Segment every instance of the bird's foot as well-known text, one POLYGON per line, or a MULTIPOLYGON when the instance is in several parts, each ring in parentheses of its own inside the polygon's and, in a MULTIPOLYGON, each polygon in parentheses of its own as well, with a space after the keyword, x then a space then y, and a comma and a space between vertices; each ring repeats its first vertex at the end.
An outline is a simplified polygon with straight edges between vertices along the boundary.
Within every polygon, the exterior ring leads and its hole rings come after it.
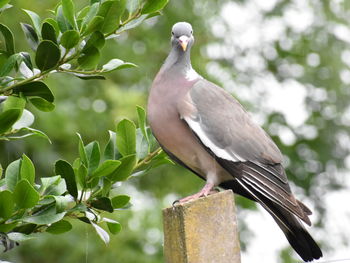
POLYGON ((176 199, 173 203, 173 207, 176 203, 181 203, 179 204, 185 203, 192 200, 199 199, 197 198, 208 196, 208 195, 216 193, 217 191, 216 189, 212 189, 214 188, 214 184, 212 183, 206 183, 206 184, 201 191, 197 193, 181 199, 177 200, 176 199))

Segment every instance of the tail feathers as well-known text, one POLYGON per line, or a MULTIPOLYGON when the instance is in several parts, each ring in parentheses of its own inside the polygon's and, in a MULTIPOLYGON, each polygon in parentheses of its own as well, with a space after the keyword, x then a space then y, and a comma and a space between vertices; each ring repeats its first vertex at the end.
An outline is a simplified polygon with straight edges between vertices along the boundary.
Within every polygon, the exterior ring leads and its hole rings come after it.
POLYGON ((322 257, 322 252, 317 244, 301 223, 300 220, 290 213, 285 211, 273 209, 276 214, 272 215, 274 219, 281 228, 290 244, 297 253, 301 256, 304 261, 308 262, 313 260, 322 257))
MULTIPOLYGON (((322 257, 322 252, 317 244, 311 236, 304 227, 301 222, 294 214, 275 203, 270 200, 263 195, 256 191, 248 185, 243 183, 238 180, 234 180, 220 185, 221 187, 228 188, 232 189, 233 191, 258 202, 270 213, 285 235, 290 244, 293 248, 300 256, 306 263, 313 260, 322 257)), ((310 215, 312 211, 299 201, 298 202, 305 213, 305 214, 310 215)))
POLYGON ((311 215, 312 213, 312 212, 306 205, 301 202, 302 201, 297 200, 298 204, 302 209, 306 215, 311 215))
MULTIPOLYGON (((322 251, 314 240, 304 227, 299 219, 293 214, 289 211, 272 202, 272 201, 263 196, 258 193, 256 197, 258 198, 260 204, 270 213, 285 235, 290 244, 293 248, 305 262, 313 261, 315 259, 319 259, 322 255, 322 251)), ((309 209, 305 207, 307 206, 302 206, 303 210, 309 209)))
MULTIPOLYGON (((259 196, 259 203, 263 202, 264 208, 268 207, 267 211, 268 211, 284 233, 286 237, 290 244, 293 248, 300 256, 305 262, 313 261, 314 259, 318 259, 322 256, 322 252, 318 245, 304 227, 300 219, 293 214, 289 211, 279 206, 263 196, 259 196)), ((312 212, 304 205, 302 205, 302 209, 308 214, 312 212)))

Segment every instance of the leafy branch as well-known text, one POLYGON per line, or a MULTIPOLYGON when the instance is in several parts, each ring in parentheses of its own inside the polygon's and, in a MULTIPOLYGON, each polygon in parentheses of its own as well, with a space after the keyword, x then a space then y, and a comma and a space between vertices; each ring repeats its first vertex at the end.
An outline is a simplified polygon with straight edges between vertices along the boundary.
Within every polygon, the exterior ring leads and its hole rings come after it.
MULTIPOLYGON (((71 74, 81 79, 105 79, 104 74, 121 69, 136 67, 133 63, 125 62, 117 58, 112 59, 104 65, 99 67, 101 52, 105 44, 106 40, 134 28, 147 19, 160 14, 159 12, 166 4, 168 0, 146 1, 135 0, 125 1, 115 0, 95 1, 76 12, 73 0, 61 0, 55 9, 51 11, 53 17, 48 17, 43 20, 35 12, 28 10, 22 10, 31 18, 32 24, 21 23, 21 27, 29 45, 33 52, 16 52, 14 35, 6 25, 0 23, 0 32, 5 39, 4 48, 0 49, 1 55, 7 59, 0 66, 0 95, 9 96, 19 98, 18 100, 12 99, 11 103, 6 103, 5 108, 0 114, 0 120, 6 120, 0 132, 0 139, 5 140, 24 137, 16 136, 8 139, 7 134, 13 134, 12 126, 21 118, 23 110, 28 102, 41 111, 54 111, 54 95, 43 79, 56 72, 71 74)), ((32 135, 38 135, 28 130, 32 135)))
MULTIPOLYGON (((121 229, 120 223, 104 216, 106 212, 111 213, 131 206, 129 195, 117 195, 119 184, 135 175, 139 175, 165 163, 172 163, 161 150, 146 123, 146 114, 143 108, 137 107, 139 129, 132 121, 125 119, 119 122, 115 131, 109 131, 109 140, 102 153, 99 142, 93 141, 86 145, 78 133, 78 157, 71 163, 61 159, 54 163, 54 174, 38 178, 34 164, 24 153, 21 158, 10 163, 6 168, 2 179, 3 170, 0 164, 0 238, 5 250, 11 249, 19 242, 33 238, 35 233, 48 232, 54 234, 60 234, 72 230, 71 220, 79 220, 92 226, 106 244, 110 240, 106 227, 111 234, 117 234, 121 229)), ((71 74, 82 79, 105 79, 104 73, 137 66, 132 63, 125 62, 115 57, 99 68, 100 55, 106 40, 137 26, 147 19, 156 15, 167 4, 168 0, 143 1, 139 0, 109 0, 101 1, 91 0, 90 4, 76 12, 73 0, 61 0, 55 9, 50 12, 54 15, 43 20, 33 11, 25 10, 33 24, 20 23, 32 52, 16 52, 14 35, 6 25, 0 23, 0 32, 4 39, 4 46, 0 48, 0 56, 5 59, 0 60, 0 96, 0 124, 0 140, 16 140, 31 136, 40 136, 50 141, 49 137, 43 132, 30 127, 35 119, 35 115, 26 109, 26 104, 30 103, 39 110, 47 112, 55 109, 54 95, 43 79, 56 72, 71 74)), ((10 8, 9 1, 1 1, 0 12, 10 8)))
POLYGON ((6 238, 13 241, 18 242, 34 237, 34 233, 45 232, 59 234, 72 230, 70 220, 77 219, 88 224, 92 225, 104 242, 108 243, 109 235, 100 225, 105 224, 110 234, 117 234, 121 229, 120 223, 113 219, 104 216, 105 212, 112 213, 118 210, 130 207, 130 197, 126 195, 120 195, 116 194, 120 186, 119 182, 125 181, 141 172, 145 173, 163 164, 171 162, 158 146, 145 122, 145 111, 138 106, 139 120, 139 129, 132 121, 125 119, 119 122, 115 131, 109 131, 110 138, 102 153, 99 144, 96 140, 86 145, 78 133, 78 149, 79 155, 72 164, 64 160, 59 160, 54 163, 54 176, 40 178, 40 183, 36 183, 36 174, 34 164, 24 153, 21 158, 10 163, 6 169, 4 178, 0 179, 0 206, 0 232, 8 233, 6 238))

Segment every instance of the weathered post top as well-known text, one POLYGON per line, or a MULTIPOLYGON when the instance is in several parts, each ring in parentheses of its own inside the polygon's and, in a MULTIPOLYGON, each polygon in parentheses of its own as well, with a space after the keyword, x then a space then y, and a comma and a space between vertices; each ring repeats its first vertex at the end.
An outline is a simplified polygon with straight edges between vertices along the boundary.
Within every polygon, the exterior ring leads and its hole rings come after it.
POLYGON ((232 190, 228 190, 182 204, 177 204, 173 207, 167 208, 163 210, 164 237, 164 254, 166 263, 240 263, 240 250, 235 212, 235 208, 232 190))

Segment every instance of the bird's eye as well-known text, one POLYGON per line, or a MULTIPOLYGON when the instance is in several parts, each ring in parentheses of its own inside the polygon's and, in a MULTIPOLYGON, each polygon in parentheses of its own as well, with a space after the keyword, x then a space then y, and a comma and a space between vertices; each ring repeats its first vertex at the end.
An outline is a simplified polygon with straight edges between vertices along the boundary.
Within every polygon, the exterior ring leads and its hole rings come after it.
POLYGON ((174 32, 171 32, 172 35, 174 35, 174 32))
POLYGON ((193 30, 191 30, 191 34, 193 34, 193 30))

